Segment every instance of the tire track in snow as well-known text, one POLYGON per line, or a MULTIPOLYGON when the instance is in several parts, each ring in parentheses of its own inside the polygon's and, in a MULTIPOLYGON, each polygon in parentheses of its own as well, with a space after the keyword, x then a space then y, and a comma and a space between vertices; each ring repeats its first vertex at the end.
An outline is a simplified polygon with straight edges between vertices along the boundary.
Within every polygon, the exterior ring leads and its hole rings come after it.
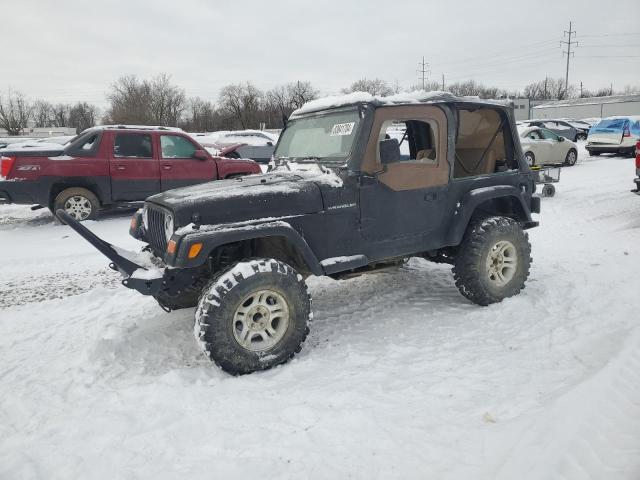
POLYGON ((102 270, 85 270, 74 272, 62 272, 46 275, 34 275, 22 277, 0 283, 0 308, 4 308, 40 302, 53 299, 60 299, 86 292, 100 286, 110 288, 120 287, 120 275, 116 272, 106 269, 102 270))

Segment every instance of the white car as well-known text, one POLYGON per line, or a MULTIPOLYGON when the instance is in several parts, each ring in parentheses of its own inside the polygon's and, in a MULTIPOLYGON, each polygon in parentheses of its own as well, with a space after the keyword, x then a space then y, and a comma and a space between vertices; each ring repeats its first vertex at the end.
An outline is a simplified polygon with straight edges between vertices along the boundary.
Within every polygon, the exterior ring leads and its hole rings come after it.
POLYGON ((544 128, 534 127, 518 127, 522 149, 529 166, 552 164, 563 164, 569 166, 573 166, 577 161, 577 147, 575 143, 544 128))

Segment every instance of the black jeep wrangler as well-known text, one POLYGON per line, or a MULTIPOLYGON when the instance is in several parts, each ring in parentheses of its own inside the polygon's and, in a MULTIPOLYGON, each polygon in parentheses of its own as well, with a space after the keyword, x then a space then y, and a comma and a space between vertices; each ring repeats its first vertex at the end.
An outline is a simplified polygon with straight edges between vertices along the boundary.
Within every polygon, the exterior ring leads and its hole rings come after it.
POLYGON ((451 264, 456 285, 464 297, 482 306, 520 293, 530 272, 530 246, 525 229, 537 226, 530 213, 539 211, 540 201, 521 149, 511 110, 505 103, 460 98, 438 92, 421 98, 400 96, 353 101, 348 96, 330 105, 325 101, 314 101, 293 113, 278 142, 269 173, 191 186, 151 196, 132 219, 130 234, 149 243, 141 254, 127 253, 103 241, 62 211, 57 212, 63 219, 111 260, 111 267, 124 274, 123 285, 153 296, 165 310, 195 307, 195 335, 208 357, 230 374, 242 374, 266 369, 285 362, 300 350, 308 332, 312 304, 304 281, 308 275, 351 276, 398 264, 413 256, 451 264))

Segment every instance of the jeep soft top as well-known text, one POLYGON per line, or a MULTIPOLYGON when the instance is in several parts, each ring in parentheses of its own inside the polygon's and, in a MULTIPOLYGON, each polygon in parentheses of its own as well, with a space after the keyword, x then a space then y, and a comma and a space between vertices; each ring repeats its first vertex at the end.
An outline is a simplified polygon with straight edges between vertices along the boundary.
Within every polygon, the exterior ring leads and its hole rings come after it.
POLYGON ((298 352, 308 331, 311 302, 303 279, 309 275, 328 275, 341 278, 399 264, 412 255, 452 265, 457 287, 466 298, 485 306, 521 292, 529 273, 530 247, 525 230, 537 225, 530 215, 539 211, 539 198, 533 195, 536 187, 521 151, 511 107, 507 103, 456 97, 444 92, 419 92, 382 98, 362 93, 313 101, 293 113, 276 146, 271 171, 264 174, 183 188, 151 196, 132 219, 130 234, 149 243, 143 254, 126 253, 104 242, 62 212, 65 221, 112 260, 111 266, 124 274, 123 285, 154 297, 165 310, 196 306, 196 336, 207 356, 231 374, 247 373, 281 364, 298 352))

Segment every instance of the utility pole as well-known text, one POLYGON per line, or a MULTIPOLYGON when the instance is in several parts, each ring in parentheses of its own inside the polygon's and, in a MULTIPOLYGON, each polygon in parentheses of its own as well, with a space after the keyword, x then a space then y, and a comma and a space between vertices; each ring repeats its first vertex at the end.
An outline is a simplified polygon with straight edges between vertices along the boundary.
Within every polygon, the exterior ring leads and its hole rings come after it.
POLYGON ((445 91, 445 83, 444 72, 442 75, 442 91, 445 91))
POLYGON ((547 100, 546 99, 548 98, 547 93, 547 86, 548 78, 549 77, 545 76, 544 89, 543 99, 547 100))
POLYGON ((580 98, 583 98, 583 83, 584 82, 580 81, 580 98))
POLYGON ((427 67, 429 67, 429 63, 425 62, 425 58, 423 55, 422 60, 423 61, 418 64, 420 68, 417 72, 420 74, 420 77, 422 81, 422 90, 425 90, 425 84, 427 76, 430 72, 427 67))
POLYGON ((562 41, 559 43, 567 45, 567 51, 562 53, 567 55, 566 71, 565 80, 565 96, 567 96, 568 92, 569 65, 570 64, 571 50, 572 45, 578 46, 578 41, 572 41, 572 37, 576 32, 572 30, 572 22, 570 21, 569 27, 569 31, 564 31, 564 36, 568 35, 568 41, 562 41))

